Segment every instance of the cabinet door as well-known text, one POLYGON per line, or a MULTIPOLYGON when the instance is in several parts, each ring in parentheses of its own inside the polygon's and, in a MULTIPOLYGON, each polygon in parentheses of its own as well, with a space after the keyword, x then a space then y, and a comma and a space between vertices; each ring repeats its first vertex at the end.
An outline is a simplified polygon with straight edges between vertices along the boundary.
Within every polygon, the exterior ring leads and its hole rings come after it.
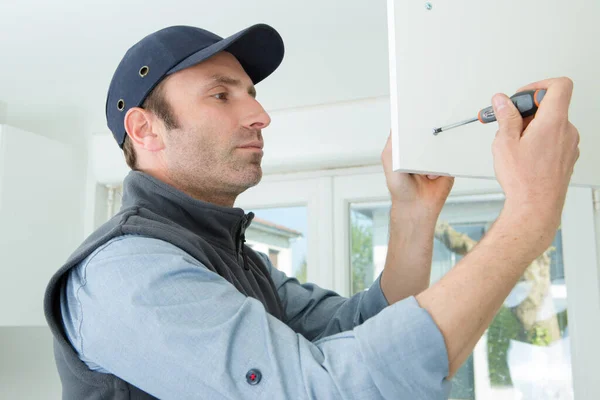
POLYGON ((570 118, 581 134, 580 155, 571 184, 600 186, 600 159, 595 154, 600 146, 597 130, 600 123, 600 103, 598 99, 600 84, 597 73, 600 62, 600 47, 597 42, 600 37, 600 2, 595 0, 514 0, 492 1, 462 0, 437 2, 388 0, 391 102, 395 170, 431 172, 456 176, 494 178, 491 147, 498 123, 483 124, 476 122, 434 136, 431 129, 475 117, 480 109, 490 105, 493 93, 502 92, 510 96, 526 84, 552 77, 567 76, 573 79, 575 86, 570 109, 570 118))

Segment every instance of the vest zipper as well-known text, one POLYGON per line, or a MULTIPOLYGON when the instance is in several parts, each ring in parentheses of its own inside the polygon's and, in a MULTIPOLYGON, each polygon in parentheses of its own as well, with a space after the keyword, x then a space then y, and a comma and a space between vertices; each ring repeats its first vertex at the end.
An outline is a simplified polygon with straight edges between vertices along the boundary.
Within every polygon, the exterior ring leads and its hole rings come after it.
POLYGON ((240 222, 240 228, 238 236, 238 243, 239 249, 241 253, 241 259, 243 266, 244 270, 249 271, 250 269, 248 265, 247 257, 246 253, 244 249, 244 245, 246 241, 245 236, 245 231, 247 227, 248 221, 248 216, 245 214, 240 222))
POLYGON ((244 250, 244 245, 246 241, 245 239, 245 235, 243 232, 241 235, 241 249, 243 260, 243 265, 245 270, 248 271, 250 270, 248 264, 246 252, 244 250))

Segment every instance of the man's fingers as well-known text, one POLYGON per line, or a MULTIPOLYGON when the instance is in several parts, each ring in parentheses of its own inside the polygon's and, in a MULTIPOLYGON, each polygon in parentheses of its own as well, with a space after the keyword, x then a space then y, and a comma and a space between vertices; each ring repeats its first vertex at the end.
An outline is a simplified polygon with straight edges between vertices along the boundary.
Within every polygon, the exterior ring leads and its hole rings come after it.
POLYGON ((517 92, 531 90, 546 89, 547 91, 541 103, 537 113, 541 115, 548 114, 549 118, 551 115, 558 116, 563 116, 568 112, 568 108, 571 100, 573 89, 573 82, 570 78, 564 77, 558 78, 548 79, 533 83, 520 88, 517 92))
POLYGON ((531 122, 532 122, 535 117, 536 116, 531 116, 523 119, 523 131, 524 133, 531 122))
POLYGON ((559 78, 553 78, 542 80, 537 82, 531 83, 520 88, 518 92, 529 90, 546 89, 552 86, 568 86, 573 87, 573 83, 571 79, 567 77, 561 77, 559 78))
POLYGON ((391 131, 390 134, 387 139, 383 149, 382 150, 382 157, 388 149, 390 145, 391 137, 391 131))
POLYGON ((520 92, 530 90, 546 89, 558 78, 552 78, 554 79, 549 79, 543 80, 526 85, 518 89, 517 92, 520 92))
POLYGON ((382 164, 384 168, 384 172, 391 168, 390 164, 391 162, 391 155, 392 151, 391 147, 391 132, 390 130, 390 134, 388 137, 385 145, 381 153, 381 158, 382 164))
POLYGON ((495 94, 492 100, 494 111, 499 127, 499 131, 498 135, 513 139, 519 139, 523 130, 523 120, 518 110, 507 96, 503 94, 495 94))

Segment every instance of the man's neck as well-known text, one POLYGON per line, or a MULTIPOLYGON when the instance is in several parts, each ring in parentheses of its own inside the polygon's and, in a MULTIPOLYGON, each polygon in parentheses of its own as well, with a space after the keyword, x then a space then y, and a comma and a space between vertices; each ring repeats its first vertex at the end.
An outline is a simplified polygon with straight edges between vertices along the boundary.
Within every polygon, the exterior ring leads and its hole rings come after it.
POLYGON ((192 186, 182 183, 160 170, 145 169, 140 171, 145 173, 154 177, 195 199, 206 202, 225 207, 233 207, 238 194, 224 192, 220 191, 216 188, 204 187, 206 188, 201 188, 196 185, 192 186))

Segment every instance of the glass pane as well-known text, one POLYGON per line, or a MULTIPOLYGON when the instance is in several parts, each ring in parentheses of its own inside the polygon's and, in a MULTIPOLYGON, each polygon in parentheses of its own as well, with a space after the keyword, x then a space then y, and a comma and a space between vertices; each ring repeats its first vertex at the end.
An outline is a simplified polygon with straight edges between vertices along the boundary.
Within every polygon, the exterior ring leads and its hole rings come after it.
POLYGON ((296 277, 302 283, 306 283, 307 265, 307 243, 306 239, 307 229, 307 209, 304 205, 295 207, 266 208, 249 210, 254 213, 255 217, 246 232, 246 244, 255 250, 268 255, 273 265, 290 276, 296 277))
MULTIPOLYGON (((562 237, 559 229, 551 247, 528 268, 507 299, 473 353, 454 377, 450 399, 505 400, 519 399, 524 400, 573 399, 572 380, 567 311, 567 299, 562 252, 562 237)), ((448 202, 441 214, 437 227, 432 260, 431 284, 435 283, 464 257, 464 247, 474 246, 485 234, 499 214, 503 201, 493 200, 482 201, 468 198, 463 201, 448 202), (455 238, 454 245, 444 238, 449 236, 455 238)), ((352 294, 369 287, 383 269, 387 252, 389 225, 389 203, 355 203, 350 206, 351 248, 351 284, 352 294)))

